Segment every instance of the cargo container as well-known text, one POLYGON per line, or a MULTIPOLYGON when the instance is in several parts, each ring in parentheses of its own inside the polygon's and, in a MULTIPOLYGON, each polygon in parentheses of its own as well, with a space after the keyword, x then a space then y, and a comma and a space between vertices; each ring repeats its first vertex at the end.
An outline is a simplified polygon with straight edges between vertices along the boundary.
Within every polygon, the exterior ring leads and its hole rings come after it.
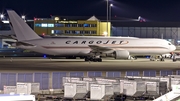
POLYGON ((147 91, 147 95, 156 97, 159 96, 163 95, 163 94, 167 93, 167 82, 157 81, 150 81, 148 82, 147 80, 146 85, 147 91))
POLYGON ((17 94, 22 94, 20 93, 25 94, 39 93, 40 89, 40 84, 38 83, 27 83, 21 82, 17 82, 16 84, 17 90, 17 94))
POLYGON ((91 86, 90 99, 92 100, 96 100, 109 99, 113 96, 114 92, 113 91, 113 86, 112 85, 104 84, 92 84, 91 86))
POLYGON ((174 77, 176 78, 171 78, 171 82, 170 80, 171 84, 171 89, 173 85, 179 85, 180 83, 180 77, 174 77))
POLYGON ((81 99, 85 98, 88 91, 87 90, 86 84, 84 83, 65 83, 64 86, 64 98, 73 99, 81 99))
POLYGON ((63 77, 63 81, 62 81, 64 86, 65 82, 66 83, 78 81, 82 81, 83 79, 79 77, 63 77))
POLYGON ((105 82, 110 83, 119 83, 119 80, 115 79, 102 78, 95 78, 97 83, 103 83, 101 82, 107 83, 105 82))
POLYGON ((16 94, 17 93, 16 90, 16 86, 4 86, 3 89, 4 94, 12 94, 10 93, 16 94))
POLYGON ((95 78, 91 78, 85 77, 84 76, 83 81, 88 81, 95 82, 95 78))
POLYGON ((129 80, 120 80, 120 88, 123 88, 121 89, 120 89, 120 93, 121 93, 128 96, 132 96, 136 97, 144 95, 146 91, 146 86, 144 81, 129 80))

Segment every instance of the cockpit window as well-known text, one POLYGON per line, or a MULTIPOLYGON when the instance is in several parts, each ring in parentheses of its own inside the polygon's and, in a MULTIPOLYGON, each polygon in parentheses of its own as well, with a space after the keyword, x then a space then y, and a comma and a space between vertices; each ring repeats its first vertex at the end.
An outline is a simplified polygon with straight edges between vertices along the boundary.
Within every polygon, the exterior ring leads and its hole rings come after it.
POLYGON ((168 45, 171 45, 171 43, 168 43, 168 45))

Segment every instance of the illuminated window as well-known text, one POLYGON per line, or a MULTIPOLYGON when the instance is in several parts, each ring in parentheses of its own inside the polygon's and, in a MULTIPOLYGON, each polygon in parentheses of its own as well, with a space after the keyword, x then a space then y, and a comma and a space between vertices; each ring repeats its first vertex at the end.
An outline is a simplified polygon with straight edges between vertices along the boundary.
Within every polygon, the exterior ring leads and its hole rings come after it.
POLYGON ((90 24, 84 24, 84 27, 90 27, 90 24))
POLYGON ((55 27, 64 27, 64 24, 61 24, 57 23, 56 22, 55 27))
POLYGON ((35 24, 35 27, 41 27, 41 24, 35 24))
POLYGON ((54 24, 48 24, 48 27, 54 27, 54 24))
POLYGON ((54 30, 51 30, 51 34, 54 34, 54 30))
POLYGON ((61 30, 54 30, 50 31, 55 33, 51 33, 54 34, 63 34, 63 31, 61 30))
POLYGON ((80 31, 75 31, 75 34, 80 34, 80 31))
POLYGON ((41 27, 47 27, 47 23, 43 23, 42 22, 41 27))

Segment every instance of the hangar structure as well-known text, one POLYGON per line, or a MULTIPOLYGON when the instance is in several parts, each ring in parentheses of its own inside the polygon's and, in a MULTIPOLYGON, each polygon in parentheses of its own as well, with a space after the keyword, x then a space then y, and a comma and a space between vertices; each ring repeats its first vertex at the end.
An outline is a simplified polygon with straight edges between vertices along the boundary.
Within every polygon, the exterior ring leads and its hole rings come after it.
POLYGON ((172 43, 176 45, 180 45, 180 22, 118 22, 112 21, 112 29, 111 36, 128 36, 132 37, 147 38, 160 38, 165 39, 172 42, 172 43))

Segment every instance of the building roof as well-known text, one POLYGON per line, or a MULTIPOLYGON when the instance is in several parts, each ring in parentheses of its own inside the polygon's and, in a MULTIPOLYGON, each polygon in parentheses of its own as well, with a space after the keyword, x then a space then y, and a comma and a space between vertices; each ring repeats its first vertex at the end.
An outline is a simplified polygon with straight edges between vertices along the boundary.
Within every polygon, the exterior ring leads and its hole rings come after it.
POLYGON ((98 19, 94 16, 93 16, 86 21, 99 21, 99 19, 98 19))
POLYGON ((122 22, 112 21, 112 26, 117 27, 180 27, 180 22, 136 22, 138 21, 134 22, 122 22))

